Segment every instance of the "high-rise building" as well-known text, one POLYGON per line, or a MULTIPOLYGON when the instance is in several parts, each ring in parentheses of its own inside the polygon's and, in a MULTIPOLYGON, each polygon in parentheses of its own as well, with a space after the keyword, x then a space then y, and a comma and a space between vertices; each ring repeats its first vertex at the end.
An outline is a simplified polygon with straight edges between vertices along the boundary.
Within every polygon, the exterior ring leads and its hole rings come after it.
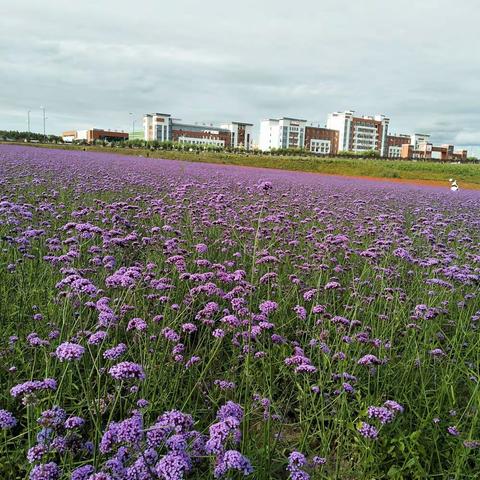
POLYGON ((335 112, 328 115, 327 128, 339 131, 339 151, 350 151, 359 152, 373 150, 378 152, 380 156, 386 156, 386 152, 389 118, 383 115, 367 116, 355 116, 355 111, 347 111, 343 112, 335 112))

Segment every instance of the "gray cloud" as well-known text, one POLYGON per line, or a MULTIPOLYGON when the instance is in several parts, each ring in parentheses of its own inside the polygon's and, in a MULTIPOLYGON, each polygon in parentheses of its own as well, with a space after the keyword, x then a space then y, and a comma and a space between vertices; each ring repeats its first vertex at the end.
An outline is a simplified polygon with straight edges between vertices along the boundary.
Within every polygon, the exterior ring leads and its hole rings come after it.
POLYGON ((428 131, 437 143, 452 142, 480 146, 480 66, 478 26, 480 13, 477 0, 433 0, 388 2, 377 0, 322 2, 311 0, 296 3, 275 0, 247 0, 235 5, 216 0, 207 3, 194 0, 128 2, 124 0, 83 1, 79 2, 18 0, 0 18, 0 128, 25 129, 27 109, 32 109, 32 130, 41 130, 40 104, 47 105, 47 131, 58 133, 65 129, 94 126, 130 130, 129 112, 134 112, 139 126, 143 112, 167 111, 185 120, 215 122, 232 119, 252 121, 256 124, 263 118, 281 115, 299 116, 323 124, 329 111, 351 108, 360 113, 384 113, 391 116, 391 129, 398 132, 428 131))

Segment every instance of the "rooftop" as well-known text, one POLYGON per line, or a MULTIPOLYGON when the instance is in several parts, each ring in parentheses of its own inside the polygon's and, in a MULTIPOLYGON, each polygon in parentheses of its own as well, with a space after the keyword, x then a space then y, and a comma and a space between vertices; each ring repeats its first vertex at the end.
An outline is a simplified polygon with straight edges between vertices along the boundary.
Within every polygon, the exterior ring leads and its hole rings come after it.
POLYGON ((212 125, 200 124, 175 123, 174 122, 173 127, 179 128, 183 130, 193 129, 194 130, 214 130, 222 132, 231 132, 227 129, 212 125))
POLYGON ((171 114, 161 113, 155 112, 157 113, 147 113, 143 116, 160 116, 171 117, 171 114))

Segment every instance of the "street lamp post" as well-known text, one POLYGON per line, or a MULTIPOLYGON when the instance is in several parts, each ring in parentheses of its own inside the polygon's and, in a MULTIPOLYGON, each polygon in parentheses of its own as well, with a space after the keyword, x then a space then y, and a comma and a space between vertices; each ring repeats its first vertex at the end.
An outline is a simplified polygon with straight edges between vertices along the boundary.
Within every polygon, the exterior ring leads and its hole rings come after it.
POLYGON ((134 115, 131 111, 129 114, 131 117, 132 115, 132 140, 134 139, 135 127, 135 120, 134 115))
POLYGON ((28 133, 30 137, 30 116, 31 110, 28 110, 27 115, 27 119, 28 133))
POLYGON ((45 108, 46 107, 42 106, 40 108, 43 112, 43 131, 44 141, 46 141, 46 119, 45 108))

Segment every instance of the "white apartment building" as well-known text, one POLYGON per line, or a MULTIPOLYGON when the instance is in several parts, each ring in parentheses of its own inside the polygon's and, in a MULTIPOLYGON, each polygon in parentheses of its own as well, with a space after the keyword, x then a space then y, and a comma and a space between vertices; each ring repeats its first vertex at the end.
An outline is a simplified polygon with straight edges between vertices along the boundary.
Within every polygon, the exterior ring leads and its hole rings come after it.
POLYGON ((247 150, 251 150, 253 139, 253 133, 252 135, 253 124, 240 122, 231 122, 226 124, 222 124, 221 127, 231 132, 231 146, 235 148, 239 147, 243 147, 247 150))
POLYGON ((387 137, 388 133, 389 119, 383 115, 367 116, 355 116, 355 111, 347 111, 343 112, 333 112, 328 115, 327 124, 327 128, 339 131, 339 151, 350 151, 359 152, 371 150, 377 150, 381 156, 386 156, 387 152, 387 137))
POLYGON ((260 137, 259 146, 261 150, 268 151, 272 149, 287 148, 303 148, 304 146, 306 120, 284 117, 278 119, 269 119, 261 121, 260 130, 260 137))
POLYGON ((416 133, 411 135, 410 139, 410 143, 414 148, 414 150, 419 150, 421 146, 426 144, 429 143, 430 135, 428 134, 416 133))

